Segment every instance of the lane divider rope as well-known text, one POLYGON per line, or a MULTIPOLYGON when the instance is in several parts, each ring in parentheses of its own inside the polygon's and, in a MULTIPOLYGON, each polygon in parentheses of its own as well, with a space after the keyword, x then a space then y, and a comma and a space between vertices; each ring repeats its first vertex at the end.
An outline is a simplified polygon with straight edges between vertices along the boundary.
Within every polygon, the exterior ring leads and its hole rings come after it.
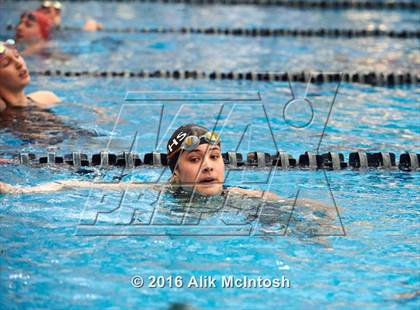
MULTIPOLYGON (((353 152, 349 154, 347 162, 342 153, 330 152, 322 154, 318 154, 313 152, 306 152, 300 155, 298 160, 293 158, 288 152, 279 152, 274 155, 268 153, 255 151, 247 153, 246 157, 237 152, 227 152, 222 154, 223 159, 225 164, 232 168, 249 167, 262 168, 275 166, 285 169, 297 168, 302 169, 319 169, 340 170, 348 168, 363 169, 371 168, 394 169, 399 169, 405 171, 418 171, 420 166, 420 154, 412 152, 400 153, 399 160, 397 164, 395 153, 389 152, 376 152, 372 153, 360 152, 353 152)), ((94 154, 90 157, 86 154, 79 152, 74 152, 59 157, 54 151, 38 157, 32 153, 20 153, 18 159, 20 164, 41 165, 47 164, 54 165, 66 165, 78 167, 98 166, 102 168, 117 167, 134 168, 142 166, 168 166, 167 154, 158 152, 146 153, 142 159, 137 153, 127 152, 120 154, 116 154, 104 151, 94 154)))
MULTIPOLYGON (((269 28, 219 28, 215 27, 201 28, 186 27, 176 28, 136 28, 130 27, 128 28, 106 28, 98 30, 98 32, 111 33, 140 33, 145 34, 149 33, 156 34, 169 34, 173 33, 182 34, 221 35, 228 36, 261 37, 315 37, 346 38, 377 37, 386 37, 400 39, 420 39, 420 30, 385 30, 377 28, 371 29, 348 29, 330 28, 308 29, 269 28)), ((81 27, 63 26, 59 31, 83 31, 81 27)), ((14 30, 14 25, 7 25, 6 30, 14 30)))
MULTIPOLYGON (((314 0, 316 1, 306 0, 101 0, 99 2, 114 2, 118 3, 125 2, 160 3, 167 4, 181 4, 204 5, 247 5, 270 6, 275 6, 292 8, 305 9, 353 9, 376 10, 380 9, 395 10, 415 10, 420 8, 420 4, 419 1, 413 0, 400 1, 390 0, 380 1, 346 0, 314 0)), ((62 2, 89 2, 92 0, 62 0, 62 2)), ((13 0, 25 2, 30 0, 13 0)))
POLYGON ((82 77, 107 78, 111 77, 132 78, 160 78, 183 79, 198 79, 221 80, 247 80, 254 81, 307 82, 318 84, 336 82, 342 82, 363 84, 375 86, 389 86, 416 85, 420 84, 420 76, 418 73, 406 72, 396 72, 386 73, 382 72, 352 73, 345 72, 341 73, 307 72, 258 72, 254 71, 244 72, 225 72, 215 71, 209 72, 193 70, 161 70, 149 71, 145 70, 135 71, 75 71, 53 70, 46 70, 44 71, 31 71, 31 75, 36 76, 75 77, 82 77))

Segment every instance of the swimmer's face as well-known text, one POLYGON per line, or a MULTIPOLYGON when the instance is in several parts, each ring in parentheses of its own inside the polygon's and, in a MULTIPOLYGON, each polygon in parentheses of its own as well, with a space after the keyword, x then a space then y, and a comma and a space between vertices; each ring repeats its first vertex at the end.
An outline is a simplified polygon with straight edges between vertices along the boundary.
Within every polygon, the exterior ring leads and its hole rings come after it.
POLYGON ((203 195, 217 195, 222 192, 224 179, 224 163, 219 145, 202 144, 194 150, 190 152, 185 151, 180 155, 174 175, 183 188, 189 190, 195 190, 203 195))
POLYGON ((10 90, 14 90, 18 91, 25 87, 30 81, 30 76, 25 62, 18 52, 15 48, 8 47, 5 51, 0 57, 0 83, 1 87, 10 90))
POLYGON ((19 23, 16 27, 16 40, 20 42, 29 43, 38 41, 43 39, 41 32, 41 30, 37 22, 36 23, 36 18, 34 15, 30 14, 26 14, 22 15, 19 23))

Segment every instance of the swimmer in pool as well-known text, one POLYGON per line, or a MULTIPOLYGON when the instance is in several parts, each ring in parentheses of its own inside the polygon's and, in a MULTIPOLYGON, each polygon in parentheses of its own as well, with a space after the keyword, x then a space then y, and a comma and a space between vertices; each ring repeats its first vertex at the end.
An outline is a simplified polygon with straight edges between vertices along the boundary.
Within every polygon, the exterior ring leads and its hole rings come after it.
POLYGON ((41 12, 50 18, 54 27, 57 28, 61 25, 61 18, 62 4, 58 1, 44 1, 40 7, 36 10, 41 12))
MULTIPOLYGON (((59 28, 61 24, 61 22, 62 4, 58 1, 44 1, 41 6, 36 10, 43 13, 49 17, 52 22, 54 28, 59 28)), ((103 28, 102 24, 98 23, 97 21, 92 18, 88 18, 83 27, 83 30, 89 32, 93 32, 99 30, 103 28)))
POLYGON ((20 20, 16 28, 16 34, 15 38, 17 42, 25 45, 25 49, 22 53, 22 55, 31 55, 39 52, 43 50, 47 45, 48 40, 53 26, 51 19, 45 14, 39 11, 33 11, 31 12, 26 12, 21 15, 20 20))
POLYGON ((50 91, 37 91, 29 94, 25 94, 25 88, 31 81, 30 75, 24 59, 15 48, 14 41, 10 39, 5 42, 0 42, 0 129, 6 128, 12 133, 19 137, 23 141, 30 141, 33 143, 37 141, 45 140, 45 144, 53 144, 47 132, 55 132, 70 135, 68 126, 58 117, 48 110, 62 100, 50 91))
MULTIPOLYGON (((35 142, 49 145, 58 143, 60 139, 69 138, 81 135, 86 136, 95 136, 98 134, 88 130, 84 130, 72 125, 67 124, 62 118, 56 115, 49 109, 53 107, 62 100, 52 92, 48 91, 37 91, 26 95, 24 90, 31 80, 29 72, 24 59, 17 50, 15 45, 14 40, 10 39, 4 42, 0 41, 0 129, 6 128, 21 139, 25 141, 35 142), (52 132, 54 137, 48 134, 52 132)), ((94 107, 90 107, 84 104, 71 103, 71 105, 77 106, 84 110, 92 110, 101 118, 96 121, 107 121, 109 118, 103 108, 94 107)))
POLYGON ((10 39, 4 42, 0 41, 0 113, 4 112, 7 109, 13 109, 22 108, 30 106, 35 106, 41 108, 47 108, 52 106, 61 101, 55 94, 49 91, 37 91, 26 95, 24 91, 25 87, 30 83, 30 76, 24 59, 17 50, 14 41, 10 39))
MULTIPOLYGON (((245 189, 237 187, 224 187, 224 163, 221 153, 221 140, 217 133, 212 132, 201 126, 194 124, 189 124, 180 127, 175 131, 167 143, 168 161, 172 174, 169 183, 164 186, 191 193, 193 192, 205 196, 212 196, 219 195, 226 192, 271 200, 278 200, 281 198, 273 193, 256 190, 245 189)), ((66 188, 99 188, 113 190, 120 190, 128 188, 149 188, 157 190, 161 189, 163 185, 152 185, 140 183, 128 183, 124 182, 116 183, 101 183, 73 180, 64 180, 56 182, 43 184, 32 187, 26 187, 14 186, 0 182, 0 193, 28 193, 57 191, 66 188)))
MULTIPOLYGON (((305 214, 309 211, 312 219, 317 218, 317 225, 336 229, 340 228, 330 224, 335 214, 333 208, 318 201, 299 198, 299 201, 282 198, 272 192, 232 187, 225 187, 224 182, 224 163, 221 153, 221 140, 217 134, 195 124, 191 124, 179 127, 167 142, 167 148, 169 164, 172 174, 168 184, 153 184, 129 182, 103 183, 74 180, 66 180, 42 184, 30 187, 15 186, 0 182, 0 194, 18 194, 60 191, 64 189, 77 188, 86 188, 122 191, 130 189, 148 189, 158 192, 166 190, 182 200, 183 197, 189 199, 193 193, 200 197, 213 197, 222 195, 239 198, 239 207, 250 208, 242 204, 243 199, 247 198, 270 203, 260 210, 258 208, 250 210, 249 219, 254 219, 260 215, 260 224, 277 223, 281 217, 280 211, 290 210, 291 206, 295 206, 305 214), (287 205, 289 209, 280 208, 287 205), (314 215, 313 210, 319 212, 314 215)), ((284 214, 290 214, 287 212, 282 215, 284 221, 284 214)), ((303 229, 307 228, 305 223, 303 229)))
MULTIPOLYGON (((168 184, 153 184, 128 182, 108 183, 102 183, 74 180, 66 180, 42 184, 30 187, 15 186, 0 182, 0 194, 18 194, 60 191, 64 189, 79 188, 91 188, 120 191, 149 189, 160 193, 164 191, 175 196, 182 206, 190 201, 192 193, 200 195, 193 196, 200 199, 209 197, 217 199, 229 195, 229 202, 226 206, 226 210, 235 211, 243 210, 246 217, 244 221, 248 224, 257 219, 262 232, 272 233, 278 231, 277 227, 274 231, 269 227, 281 223, 287 225, 286 232, 297 232, 301 235, 310 236, 318 231, 321 227, 337 230, 341 228, 331 223, 334 219, 336 214, 334 208, 321 202, 308 199, 284 199, 271 192, 247 189, 236 187, 228 187, 224 185, 224 163, 221 153, 221 140, 217 134, 195 124, 188 124, 177 129, 167 143, 168 162, 172 173, 168 184), (293 219, 290 228, 289 224, 292 214, 298 214, 293 219), (305 216, 305 221, 300 220, 305 216)), ((330 247, 328 241, 316 239, 321 244, 330 247)), ((206 209, 206 211, 199 211, 200 215, 210 214, 211 210, 206 209)), ((216 211, 221 206, 221 202, 213 205, 216 211)))
MULTIPOLYGON (((27 56, 42 52, 48 47, 48 43, 52 30, 58 27, 61 22, 61 3, 58 11, 50 1, 46 1, 39 9, 29 12, 24 12, 21 16, 18 24, 16 27, 16 33, 15 38, 17 42, 26 45, 22 55, 27 56)), ((89 17, 82 30, 92 32, 102 29, 102 25, 89 17)))

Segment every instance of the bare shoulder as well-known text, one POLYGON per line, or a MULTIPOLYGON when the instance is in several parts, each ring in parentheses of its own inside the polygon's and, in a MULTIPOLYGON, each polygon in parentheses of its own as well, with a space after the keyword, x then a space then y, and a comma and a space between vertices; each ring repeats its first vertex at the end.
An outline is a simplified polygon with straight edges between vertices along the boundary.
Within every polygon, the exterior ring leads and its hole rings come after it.
POLYGON ((7 106, 3 99, 1 97, 0 100, 0 112, 4 111, 7 107, 7 106))
POLYGON ((282 198, 274 193, 270 192, 265 192, 258 190, 246 189, 238 187, 229 187, 229 192, 240 195, 245 195, 249 197, 261 198, 275 201, 282 200, 282 198))
POLYGON ((60 102, 62 100, 52 92, 48 91, 37 91, 28 95, 28 97, 29 97, 39 104, 39 106, 43 108, 47 108, 52 106, 60 102))
POLYGON ((103 25, 95 20, 96 19, 90 18, 89 18, 84 25, 83 30, 87 32, 94 32, 103 29, 103 25))

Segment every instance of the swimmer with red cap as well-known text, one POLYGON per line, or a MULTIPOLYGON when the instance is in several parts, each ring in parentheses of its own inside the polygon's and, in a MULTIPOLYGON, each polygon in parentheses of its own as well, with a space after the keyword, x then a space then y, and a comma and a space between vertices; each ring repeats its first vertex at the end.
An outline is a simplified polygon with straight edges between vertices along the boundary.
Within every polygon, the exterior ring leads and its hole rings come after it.
MULTIPOLYGON (((47 46, 47 42, 50 38, 52 30, 60 25, 61 21, 61 3, 57 2, 45 1, 41 7, 34 11, 26 12, 21 15, 20 20, 16 28, 16 36, 15 38, 17 42, 25 44, 25 49, 21 54, 25 56, 31 55, 39 52, 47 46)), ((102 29, 102 25, 89 17, 82 30, 91 32, 102 29)))
POLYGON ((21 15, 20 20, 16 28, 16 42, 25 44, 25 50, 21 53, 24 55, 29 55, 38 52, 44 48, 50 36, 53 24, 49 17, 43 13, 39 11, 34 11, 30 12, 26 12, 21 15))
MULTIPOLYGON (((36 10, 41 12, 49 17, 52 23, 54 28, 58 28, 61 24, 61 16, 63 5, 58 1, 44 1, 41 6, 36 10)), ((92 18, 88 17, 82 29, 84 31, 90 32, 94 32, 103 28, 103 25, 92 18)))
POLYGON ((19 24, 16 27, 16 38, 18 42, 31 43, 48 40, 53 25, 49 17, 45 14, 39 11, 33 11, 31 12, 26 12, 21 15, 19 24))

